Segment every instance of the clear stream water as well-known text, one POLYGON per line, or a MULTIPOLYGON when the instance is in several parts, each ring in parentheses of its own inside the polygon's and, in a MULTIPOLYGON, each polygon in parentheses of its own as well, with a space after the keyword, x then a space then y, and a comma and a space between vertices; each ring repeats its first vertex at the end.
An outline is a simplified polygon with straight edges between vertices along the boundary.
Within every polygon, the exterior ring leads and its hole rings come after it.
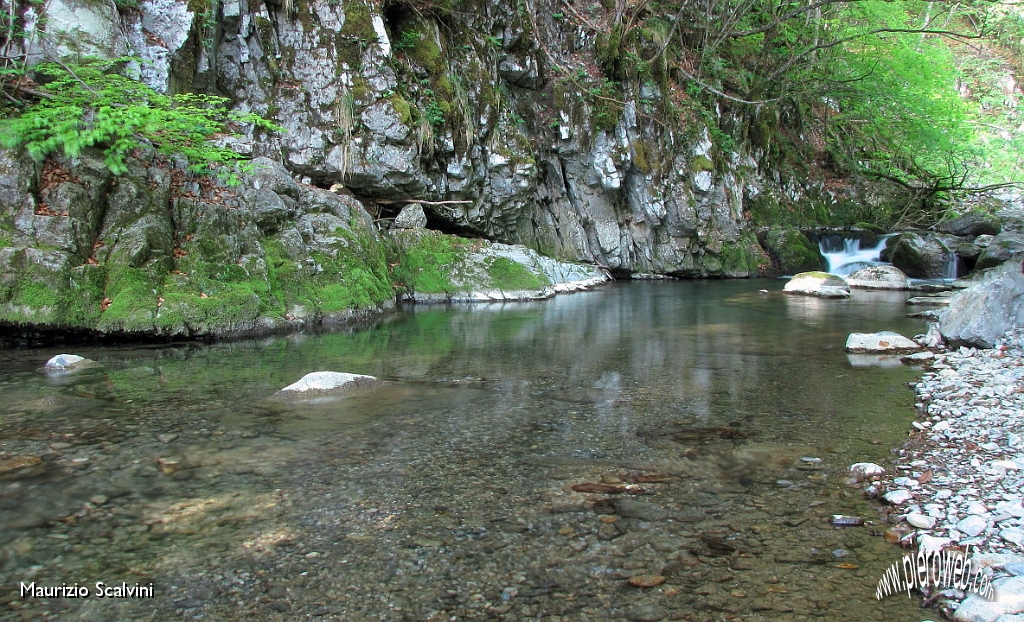
POLYGON ((930 616, 906 596, 875 600, 876 581, 903 553, 885 542, 877 505, 842 483, 850 463, 886 460, 911 427, 914 369, 854 364, 842 350, 848 333, 893 330, 909 335, 924 331, 924 323, 906 318, 905 294, 858 292, 847 302, 782 296, 782 281, 620 283, 539 303, 413 308, 361 331, 204 345, 71 349, 102 366, 61 378, 47 378, 38 368, 59 350, 7 350, 0 357, 0 619, 123 620, 662 620, 810 620, 921 620, 930 616), (339 399, 285 404, 269 399, 277 389, 319 369, 372 374, 389 384, 339 399), (21 598, 20 584, 93 586, 97 583, 153 586, 153 599, 21 598), (835 528, 828 521, 837 512, 867 518, 864 527, 835 528), (633 487, 625 493, 575 491, 579 484, 633 487), (628 581, 637 574, 664 577, 660 585, 639 588, 628 581))

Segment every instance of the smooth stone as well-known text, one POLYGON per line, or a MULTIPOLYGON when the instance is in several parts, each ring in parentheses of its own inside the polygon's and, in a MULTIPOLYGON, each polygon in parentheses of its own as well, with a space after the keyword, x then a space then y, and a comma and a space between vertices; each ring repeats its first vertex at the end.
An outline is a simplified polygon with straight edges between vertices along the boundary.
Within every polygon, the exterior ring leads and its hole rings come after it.
POLYGON ((783 288, 784 293, 816 296, 824 298, 850 298, 849 284, 841 277, 823 272, 804 272, 794 276, 783 288))
POLYGON ((71 368, 80 363, 87 360, 83 357, 71 354, 59 354, 49 359, 44 366, 46 369, 61 370, 65 370, 71 368))
POLYGON ((281 389, 278 393, 327 392, 357 386, 365 386, 374 384, 378 382, 377 378, 367 375, 325 371, 308 373, 298 381, 281 389))
POLYGON ((1024 541, 1024 530, 1014 527, 1010 527, 1000 531, 999 534, 1002 539, 1013 544, 1020 546, 1024 541))
POLYGON ((884 331, 876 333, 854 333, 850 334, 846 343, 846 351, 854 353, 903 353, 916 352, 923 349, 919 344, 897 333, 889 331, 884 331))
POLYGON ((938 537, 925 534, 920 537, 918 541, 920 550, 927 552, 928 551, 940 551, 947 545, 952 543, 951 538, 945 537, 938 537))
POLYGON ((866 267, 856 271, 845 278, 850 288, 892 290, 903 290, 910 289, 910 281, 904 273, 893 265, 879 265, 866 267))
POLYGON ((1006 572, 1014 576, 1024 576, 1024 562, 1012 562, 1014 563, 1005 564, 1003 568, 1006 572))
POLYGON ((637 501, 630 499, 615 499, 613 503, 617 515, 624 518, 634 518, 640 520, 653 522, 663 520, 668 517, 668 512, 663 508, 655 504, 647 502, 637 501))
POLYGON ((993 622, 1004 614, 1016 614, 1024 611, 1024 577, 1007 577, 995 580, 992 584, 996 596, 994 600, 988 600, 977 594, 970 594, 955 611, 953 618, 956 622, 993 622))
POLYGON ((912 499, 913 495, 907 490, 897 490, 886 493, 883 497, 884 500, 893 505, 900 505, 912 499))
POLYGON ((936 519, 932 517, 917 513, 911 513, 906 516, 906 521, 913 526, 922 529, 930 529, 934 527, 936 522, 936 519))
POLYGON ((998 460, 992 462, 990 466, 994 468, 1002 468, 1008 470, 1016 470, 1021 467, 1015 461, 1009 460, 998 460))
POLYGON ((886 468, 874 463, 863 462, 861 463, 855 463, 850 466, 850 475, 855 481, 860 482, 873 477, 884 475, 886 468))
POLYGON ((956 526, 956 529, 970 537, 974 537, 977 536, 986 530, 988 526, 988 522, 984 519, 976 515, 972 515, 958 522, 956 526))

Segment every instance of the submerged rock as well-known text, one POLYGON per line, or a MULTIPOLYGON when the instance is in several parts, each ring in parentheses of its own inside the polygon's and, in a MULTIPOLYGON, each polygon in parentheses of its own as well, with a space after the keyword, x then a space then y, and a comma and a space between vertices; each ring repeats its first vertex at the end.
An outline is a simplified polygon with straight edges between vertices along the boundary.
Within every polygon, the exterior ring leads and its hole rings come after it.
POLYGON ((849 335, 846 345, 846 351, 853 353, 886 353, 895 354, 916 352, 923 349, 919 344, 897 333, 889 331, 884 331, 877 333, 853 333, 849 335))
POLYGON ((374 376, 327 371, 308 373, 296 382, 287 386, 276 393, 274 397, 290 397, 303 394, 318 394, 343 392, 358 388, 377 386, 381 382, 374 376))
POLYGON ((910 282, 906 275, 896 267, 888 265, 871 266, 855 271, 846 278, 848 285, 852 288, 887 290, 903 290, 910 289, 910 282))
POLYGON ((784 293, 816 296, 822 298, 847 298, 851 296, 849 285, 842 277, 823 272, 816 271, 797 274, 784 286, 784 293))
POLYGON ((49 359, 42 369, 48 374, 54 375, 69 373, 82 370, 90 367, 94 367, 98 365, 96 362, 74 354, 59 354, 49 359))

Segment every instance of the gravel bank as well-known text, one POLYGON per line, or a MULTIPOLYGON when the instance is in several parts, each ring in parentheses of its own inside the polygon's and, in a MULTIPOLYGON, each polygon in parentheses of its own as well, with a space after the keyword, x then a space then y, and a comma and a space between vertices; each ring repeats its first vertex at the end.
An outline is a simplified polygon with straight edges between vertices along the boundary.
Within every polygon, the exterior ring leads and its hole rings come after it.
POLYGON ((884 483, 886 500, 893 505, 890 520, 898 524, 886 534, 888 539, 930 550, 970 546, 974 559, 995 581, 997 599, 993 602, 949 588, 941 596, 943 612, 957 620, 1010 622, 1024 619, 1015 615, 1024 609, 1024 506, 1024 329, 1009 333, 990 350, 963 348, 938 355, 915 387, 920 419, 913 424, 917 430, 906 445, 884 483))

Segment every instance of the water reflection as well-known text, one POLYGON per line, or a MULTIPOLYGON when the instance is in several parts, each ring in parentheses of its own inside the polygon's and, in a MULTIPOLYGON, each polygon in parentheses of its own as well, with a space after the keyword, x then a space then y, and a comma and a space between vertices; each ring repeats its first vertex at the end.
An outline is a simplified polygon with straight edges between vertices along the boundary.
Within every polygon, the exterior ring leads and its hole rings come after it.
POLYGON ((842 351, 848 333, 893 330, 911 335, 923 325, 906 317, 899 297, 869 295, 842 302, 783 297, 780 282, 736 281, 705 283, 628 283, 539 303, 417 308, 362 331, 174 348, 90 348, 77 351, 103 367, 54 381, 36 370, 54 351, 12 351, 0 361, 0 466, 0 583, 116 580, 157 582, 157 598, 144 602, 2 600, 15 619, 49 615, 75 619, 169 619, 178 617, 292 619, 308 616, 341 620, 487 618, 637 619, 641 617, 801 619, 823 608, 856 611, 856 619, 902 619, 915 609, 904 601, 874 602, 873 586, 890 559, 888 546, 865 529, 838 532, 826 522, 832 512, 871 516, 872 508, 841 486, 842 472, 851 462, 882 459, 909 426, 912 369, 854 366, 842 351), (331 400, 285 403, 270 397, 308 372, 324 370, 369 374, 389 381, 385 386, 331 400), (623 501, 572 489, 578 483, 639 486, 640 494, 623 501), (667 577, 664 586, 651 590, 632 588, 624 580, 642 572, 667 577), (822 457, 821 466, 801 462, 802 455, 822 457), (830 550, 854 552, 839 563, 830 550))

